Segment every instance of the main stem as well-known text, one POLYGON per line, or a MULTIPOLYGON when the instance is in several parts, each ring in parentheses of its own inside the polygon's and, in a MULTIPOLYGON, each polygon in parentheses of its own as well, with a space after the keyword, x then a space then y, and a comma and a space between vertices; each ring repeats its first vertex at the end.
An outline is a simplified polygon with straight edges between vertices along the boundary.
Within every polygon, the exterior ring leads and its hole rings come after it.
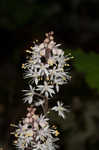
POLYGON ((47 114, 48 110, 48 99, 49 98, 45 97, 45 102, 43 106, 43 110, 45 115, 47 114))
POLYGON ((35 92, 34 95, 38 96, 42 98, 43 98, 44 102, 43 106, 42 104, 42 108, 44 113, 45 116, 48 111, 48 98, 47 97, 35 92))
MULTIPOLYGON (((47 47, 45 47, 46 51, 45 52, 45 59, 46 63, 45 61, 46 64, 48 60, 51 55, 51 50, 52 49, 48 48, 49 43, 52 41, 53 41, 53 36, 54 32, 53 31, 46 34, 46 39, 44 41, 45 44, 47 44, 47 47)), ((44 99, 44 103, 42 107, 43 109, 44 115, 46 115, 48 111, 48 97, 45 97, 44 99)))

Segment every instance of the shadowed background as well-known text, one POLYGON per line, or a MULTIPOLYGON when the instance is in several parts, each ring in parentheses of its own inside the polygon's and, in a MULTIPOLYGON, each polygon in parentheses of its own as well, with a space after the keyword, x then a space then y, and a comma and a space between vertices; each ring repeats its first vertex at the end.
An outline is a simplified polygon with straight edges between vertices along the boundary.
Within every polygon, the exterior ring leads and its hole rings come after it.
POLYGON ((70 114, 67 114, 67 118, 65 122, 59 118, 61 120, 58 120, 57 116, 53 115, 53 122, 56 118, 57 125, 59 128, 62 136, 60 136, 61 140, 60 145, 60 149, 67 150, 98 150, 99 148, 99 85, 99 41, 99 0, 60 0, 62 1, 54 0, 0 0, 0 66, 0 148, 3 148, 5 150, 11 150, 15 148, 11 145, 13 138, 9 136, 10 128, 10 123, 17 123, 19 119, 24 116, 24 112, 26 111, 26 107, 23 103, 22 99, 21 91, 24 87, 24 83, 21 69, 21 65, 24 60, 25 56, 24 49, 28 48, 34 40, 38 39, 40 42, 43 41, 45 32, 48 32, 52 30, 55 32, 55 39, 57 43, 61 43, 64 50, 69 49, 69 50, 75 58, 72 62, 71 75, 72 73, 72 80, 69 84, 64 86, 60 88, 60 92, 57 96, 57 98, 63 101, 65 105, 69 105, 71 110, 70 114))

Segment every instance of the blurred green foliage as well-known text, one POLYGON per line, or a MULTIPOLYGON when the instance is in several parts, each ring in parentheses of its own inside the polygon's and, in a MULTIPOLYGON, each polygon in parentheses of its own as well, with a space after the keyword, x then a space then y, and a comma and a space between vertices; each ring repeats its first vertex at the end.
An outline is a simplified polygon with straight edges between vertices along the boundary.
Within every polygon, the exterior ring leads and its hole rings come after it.
POLYGON ((99 93, 99 54, 93 52, 87 53, 86 53, 80 49, 72 51, 72 55, 75 57, 75 61, 74 65, 77 70, 77 71, 82 72, 84 73, 85 77, 85 79, 88 84, 91 88, 96 88, 98 91, 99 93))

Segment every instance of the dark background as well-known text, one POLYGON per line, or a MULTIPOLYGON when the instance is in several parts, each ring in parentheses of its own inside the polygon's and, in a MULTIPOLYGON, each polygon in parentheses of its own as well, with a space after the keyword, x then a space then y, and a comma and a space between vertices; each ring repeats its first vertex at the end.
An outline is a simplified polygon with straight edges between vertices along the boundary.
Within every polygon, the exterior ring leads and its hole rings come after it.
POLYGON ((21 90, 24 89, 24 83, 21 69, 21 65, 24 60, 25 55, 24 50, 31 45, 32 41, 37 39, 41 42, 44 38, 44 34, 52 30, 55 32, 55 39, 57 43, 61 43, 64 50, 67 49, 75 56, 75 59, 71 61, 72 65, 71 72, 72 76, 72 80, 69 84, 62 87, 58 96, 65 104, 70 106, 71 112, 67 114, 67 118, 65 122, 62 120, 58 120, 56 121, 62 136, 60 136, 61 140, 60 145, 60 149, 67 150, 99 150, 99 84, 99 45, 99 0, 60 0, 62 1, 54 0, 0 0, 0 146, 5 150, 11 150, 15 148, 11 144, 13 141, 9 134, 10 130, 10 123, 17 123, 19 119, 24 116, 24 112, 26 111, 26 107, 21 99, 21 90))

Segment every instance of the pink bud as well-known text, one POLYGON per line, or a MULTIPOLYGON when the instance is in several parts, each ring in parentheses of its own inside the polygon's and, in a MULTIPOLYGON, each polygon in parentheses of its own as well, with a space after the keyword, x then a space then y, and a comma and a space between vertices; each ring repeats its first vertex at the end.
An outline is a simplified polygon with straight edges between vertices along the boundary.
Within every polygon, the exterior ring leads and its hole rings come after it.
POLYGON ((53 40, 55 38, 52 36, 50 36, 50 40, 53 40))
POLYGON ((26 109, 30 112, 31 111, 31 107, 29 107, 26 109))
POLYGON ((29 113, 28 112, 27 117, 31 117, 31 113, 29 113))
POLYGON ((31 119, 30 117, 29 122, 32 123, 33 121, 32 117, 31 119))
POLYGON ((36 108, 33 108, 31 112, 31 113, 33 116, 36 110, 36 108))
POLYGON ((34 124, 34 128, 38 129, 38 124, 35 120, 34 124))
POLYGON ((44 43, 48 43, 49 41, 49 39, 47 37, 44 41, 44 43))

